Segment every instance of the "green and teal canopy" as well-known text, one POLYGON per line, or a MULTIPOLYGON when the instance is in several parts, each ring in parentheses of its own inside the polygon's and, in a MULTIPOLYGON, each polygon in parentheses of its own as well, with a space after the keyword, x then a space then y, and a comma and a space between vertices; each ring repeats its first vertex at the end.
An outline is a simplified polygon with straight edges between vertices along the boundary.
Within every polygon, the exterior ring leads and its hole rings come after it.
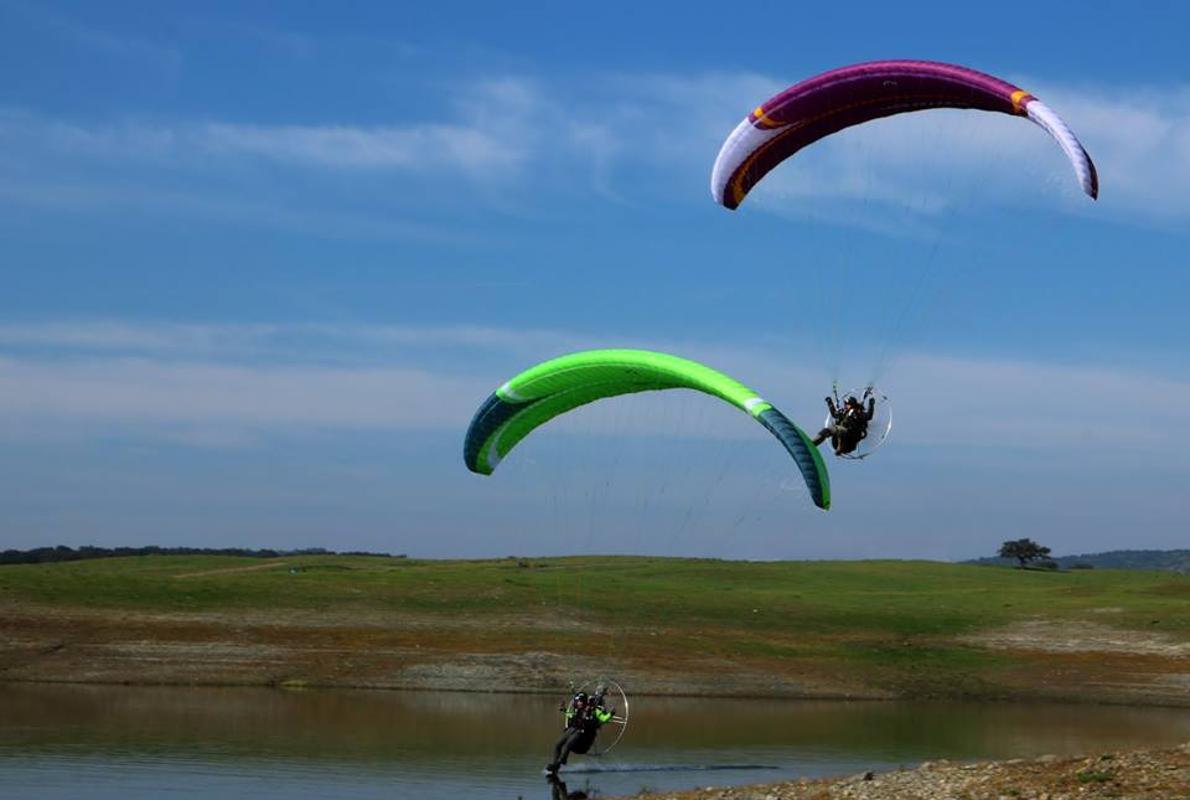
POLYGON ((531 432, 556 417, 594 401, 625 394, 672 389, 689 389, 717 397, 749 414, 778 439, 797 464, 815 504, 824 510, 830 507, 829 475, 820 454, 807 435, 781 412, 748 387, 719 372, 701 364, 664 353, 626 349, 583 351, 544 362, 518 374, 495 391, 476 412, 465 437, 464 456, 468 470, 489 476, 505 456, 531 432))

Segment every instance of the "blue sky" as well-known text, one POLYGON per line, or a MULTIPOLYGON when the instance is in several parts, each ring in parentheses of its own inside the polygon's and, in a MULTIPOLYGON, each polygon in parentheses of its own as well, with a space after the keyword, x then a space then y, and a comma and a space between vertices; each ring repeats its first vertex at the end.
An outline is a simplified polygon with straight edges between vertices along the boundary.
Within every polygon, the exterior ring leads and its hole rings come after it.
POLYGON ((746 16, 718 4, 571 4, 29 3, 0 1, 0 542, 0 546, 146 543, 364 548, 431 556, 628 552, 755 558, 890 557, 965 558, 991 553, 1002 540, 1029 534, 1061 552, 1184 545, 1190 442, 1190 337, 1185 329, 1190 211, 1190 69, 1181 39, 1190 11, 1178 4, 1095 3, 1074 17, 1056 5, 850 4, 843 10, 752 2, 746 16), (871 461, 832 465, 836 508, 824 516, 811 507, 781 451, 745 418, 705 398, 670 394, 587 409, 525 443, 490 480, 466 473, 459 450, 469 416, 490 390, 521 368, 567 351, 597 346, 648 346, 703 360, 752 385, 807 428, 816 428, 832 378, 857 385, 877 374, 896 406, 894 437, 871 461), (1100 166, 1102 200, 1086 200, 1055 143, 1023 120, 971 112, 933 112, 880 121, 816 145, 775 171, 734 214, 710 201, 709 172, 721 140, 757 102, 802 78, 842 64, 894 56, 963 62, 1026 86, 1066 118, 1100 166))

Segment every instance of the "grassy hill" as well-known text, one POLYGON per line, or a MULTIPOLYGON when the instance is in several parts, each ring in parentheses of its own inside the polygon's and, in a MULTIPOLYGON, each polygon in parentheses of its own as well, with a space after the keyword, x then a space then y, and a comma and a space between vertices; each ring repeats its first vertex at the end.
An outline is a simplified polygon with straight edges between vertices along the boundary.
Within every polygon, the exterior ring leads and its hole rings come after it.
POLYGON ((304 556, 266 559, 202 556, 146 557, 0 567, 0 679, 393 686, 489 689, 548 689, 591 671, 615 673, 642 689, 662 692, 874 697, 895 696, 1028 696, 1190 702, 1190 577, 1116 570, 1046 573, 927 562, 747 562, 631 557, 427 561, 359 556, 304 556))
POLYGON ((1055 559, 1062 568, 1072 568, 1081 565, 1097 568, 1143 570, 1167 570, 1190 575, 1190 550, 1120 550, 1089 554, 1063 556, 1055 559))

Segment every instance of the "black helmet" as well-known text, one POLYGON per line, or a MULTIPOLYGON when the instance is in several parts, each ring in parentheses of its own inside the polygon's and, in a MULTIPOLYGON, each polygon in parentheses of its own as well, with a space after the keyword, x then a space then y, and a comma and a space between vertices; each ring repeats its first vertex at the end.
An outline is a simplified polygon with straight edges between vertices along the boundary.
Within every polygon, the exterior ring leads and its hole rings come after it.
POLYGON ((858 404, 858 399, 853 395, 848 395, 845 400, 845 404, 851 405, 858 404))
POLYGON ((588 699, 587 693, 583 691, 578 691, 574 696, 573 700, 577 703, 581 703, 585 704, 588 699))

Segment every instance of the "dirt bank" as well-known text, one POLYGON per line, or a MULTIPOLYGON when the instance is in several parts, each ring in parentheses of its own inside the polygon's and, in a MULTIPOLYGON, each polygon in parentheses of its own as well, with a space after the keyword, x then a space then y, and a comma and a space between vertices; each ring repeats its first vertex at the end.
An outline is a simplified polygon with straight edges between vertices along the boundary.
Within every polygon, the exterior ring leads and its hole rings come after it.
POLYGON ((150 613, 0 604, 0 680, 161 685, 298 685, 318 687, 453 690, 556 691, 579 674, 615 674, 638 694, 818 698, 884 699, 896 696, 888 690, 848 680, 811 665, 771 663, 765 660, 694 657, 678 652, 661 659, 654 651, 618 652, 605 646, 569 646, 564 639, 552 650, 548 643, 561 638, 574 623, 560 624, 552 637, 541 621, 515 617, 486 619, 481 627, 466 617, 448 620, 407 615, 377 615, 318 613, 150 613))
POLYGON ((634 800, 1013 800, 1092 800, 1096 798, 1152 798, 1156 800, 1185 800, 1190 797, 1190 742, 1174 749, 1148 750, 1060 759, 1053 756, 974 764, 957 764, 944 761, 929 762, 914 770, 852 776, 839 779, 801 780, 774 784, 633 795, 634 800))
POLYGON ((185 685, 267 685, 464 690, 555 691, 577 675, 614 674, 637 694, 830 698, 1026 699, 1190 706, 1190 579, 1170 574, 1094 571, 1053 575, 926 562, 736 562, 615 556, 437 562, 346 556, 290 557, 264 561, 227 557, 163 556, 1 567, 0 572, 0 680, 185 685))
POLYGON ((619 649, 600 644, 604 635, 597 627, 582 632, 587 639, 571 640, 572 623, 551 632, 542 620, 490 617, 479 627, 468 619, 396 615, 338 614, 331 612, 153 613, 24 605, 0 605, 0 680, 175 685, 264 685, 461 690, 555 691, 577 674, 615 674, 638 694, 873 699, 904 697, 1028 698, 1071 701, 1190 706, 1190 662, 1180 645, 1161 637, 1081 627, 1065 634, 1054 625, 1024 625, 965 641, 974 656, 1010 653, 1011 660, 966 679, 923 673, 923 679, 845 669, 829 660, 772 658, 761 655, 704 655, 657 646, 619 649))

